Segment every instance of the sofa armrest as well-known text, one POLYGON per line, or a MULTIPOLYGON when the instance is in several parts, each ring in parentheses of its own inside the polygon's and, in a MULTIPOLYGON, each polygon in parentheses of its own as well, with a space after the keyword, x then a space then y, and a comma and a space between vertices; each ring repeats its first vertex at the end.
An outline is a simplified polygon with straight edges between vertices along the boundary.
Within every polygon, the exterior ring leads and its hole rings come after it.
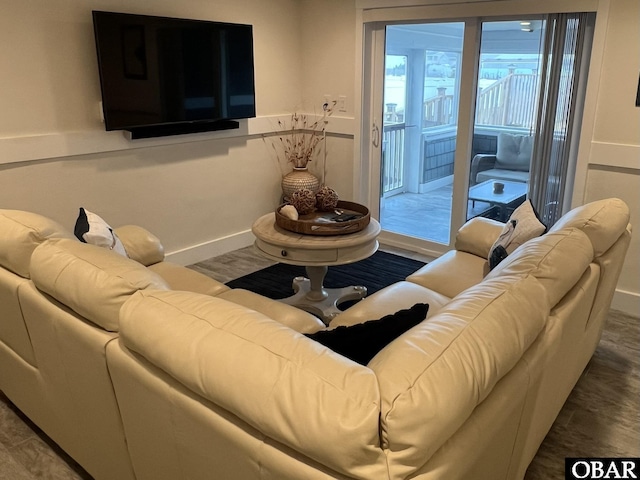
POLYGON ((465 252, 487 259, 491 248, 504 227, 503 223, 484 217, 474 217, 463 225, 456 234, 455 245, 456 250, 465 252))
POLYGON ((471 166, 470 179, 470 184, 474 186, 477 182, 477 175, 479 172, 494 168, 496 161, 496 154, 476 154, 472 160, 471 166))
POLYGON ((122 242, 129 257, 130 258, 146 266, 163 261, 164 259, 164 248, 158 238, 150 232, 140 226, 132 225, 126 225, 113 229, 122 242))
POLYGON ((186 267, 166 261, 162 261, 149 266, 148 269, 159 275, 168 285, 173 290, 177 290, 198 293, 211 296, 216 296, 231 289, 226 285, 216 280, 196 271, 186 267))

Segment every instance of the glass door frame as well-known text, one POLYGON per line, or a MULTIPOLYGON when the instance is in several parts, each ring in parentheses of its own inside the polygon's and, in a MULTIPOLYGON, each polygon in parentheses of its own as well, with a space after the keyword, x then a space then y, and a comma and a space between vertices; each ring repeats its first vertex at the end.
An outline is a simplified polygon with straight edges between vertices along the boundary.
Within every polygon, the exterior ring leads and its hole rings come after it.
MULTIPOLYGON (((381 234, 381 241, 388 244, 420 251, 430 255, 437 256, 450 249, 454 242, 456 233, 466 220, 466 207, 468 184, 468 174, 471 160, 473 125, 473 120, 475 109, 476 76, 479 52, 480 23, 477 18, 465 19, 446 18, 441 20, 448 22, 465 22, 460 79, 460 87, 457 116, 458 120, 456 150, 454 164, 451 224, 448 244, 443 244, 384 231, 381 234)), ((385 47, 385 29, 387 25, 402 24, 408 22, 383 22, 369 25, 365 35, 371 42, 362 46, 366 48, 365 70, 371 73, 371 83, 364 82, 364 98, 368 98, 369 102, 363 102, 363 118, 367 117, 365 110, 373 121, 371 130, 368 135, 363 134, 363 138, 368 137, 368 161, 369 187, 362 181, 359 187, 374 218, 380 218, 381 169, 383 114, 385 47)), ((425 21, 419 23, 442 23, 439 21, 425 21)), ((366 179, 366 175, 362 175, 361 180, 366 179)))
MULTIPOLYGON (((450 237, 448 246, 382 231, 380 240, 384 243, 437 257, 453 247, 457 230, 465 223, 467 203, 472 136, 474 119, 480 27, 482 21, 513 20, 515 16, 580 11, 591 11, 602 13, 597 20, 596 30, 606 29, 606 6, 601 5, 600 0, 564 0, 560 1, 528 0, 489 2, 470 2, 463 4, 429 5, 429 0, 406 2, 401 6, 390 0, 386 5, 384 0, 358 0, 356 17, 361 29, 356 37, 356 51, 361 61, 356 62, 356 112, 361 113, 356 119, 354 151, 354 199, 368 205, 374 218, 379 218, 382 117, 385 40, 385 25, 395 24, 462 21, 466 23, 463 45, 463 50, 460 101, 458 113, 458 140, 455 158, 450 237)), ((590 146, 582 135, 579 149, 588 155, 590 146)), ((593 119, 583 118, 582 131, 590 131, 593 119)), ((580 188, 573 195, 574 201, 580 188)))

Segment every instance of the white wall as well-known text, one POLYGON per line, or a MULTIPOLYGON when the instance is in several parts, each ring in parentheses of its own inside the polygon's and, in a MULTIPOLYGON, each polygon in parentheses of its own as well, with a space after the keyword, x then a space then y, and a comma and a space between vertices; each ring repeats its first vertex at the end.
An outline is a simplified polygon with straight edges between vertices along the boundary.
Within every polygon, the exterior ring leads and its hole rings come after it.
MULTIPOLYGON (((105 132, 100 119, 100 91, 91 15, 92 9, 246 23, 254 25, 257 119, 241 123, 245 133, 268 132, 278 125, 270 116, 291 113, 304 104, 302 90, 301 3, 297 0, 201 0, 129 2, 125 0, 81 0, 27 1, 0 0, 0 199, 0 208, 27 209, 51 217, 72 229, 80 205, 94 211, 114 226, 130 223, 142 225, 159 236, 174 260, 188 263, 253 242, 250 230, 253 220, 278 206, 282 166, 278 166, 270 145, 272 138, 263 139, 259 134, 226 138, 224 133, 200 134, 177 138, 128 142, 119 132, 105 132)), ((351 188, 351 143, 348 136, 329 137, 328 182, 348 199, 351 188)))
POLYGON ((640 315, 640 107, 635 106, 640 68, 640 3, 636 0, 611 0, 604 12, 606 16, 606 30, 604 38, 597 38, 593 49, 597 55, 601 49, 602 63, 594 65, 595 87, 590 91, 591 111, 586 112, 591 122, 591 134, 586 139, 588 155, 581 155, 577 181, 573 204, 582 204, 590 201, 611 197, 621 198, 629 205, 631 213, 631 224, 635 229, 613 303, 614 308, 640 315))
POLYGON ((91 14, 92 9, 254 24, 257 110, 258 115, 289 112, 300 102, 301 50, 299 46, 299 2, 295 0, 271 0, 267 2, 256 0, 186 0, 178 2, 170 0, 152 0, 133 2, 125 0, 80 0, 26 1, 0 0, 0 68, 2 72, 0 95, 0 131, 2 136, 101 129, 98 104, 100 96, 91 14))
MULTIPOLYGON (((0 0, 0 201, 0 207, 37 211, 72 227, 79 205, 95 210, 113 224, 139 223, 160 236, 168 252, 184 252, 173 257, 185 263, 251 243, 250 226, 256 217, 275 208, 279 197, 280 168, 276 167, 269 143, 258 134, 269 129, 270 116, 300 111, 318 111, 326 93, 333 97, 346 96, 346 112, 335 112, 329 127, 340 132, 328 139, 328 182, 345 200, 353 196, 353 124, 357 65, 355 1, 339 0, 182 0, 149 0, 131 3, 125 0, 0 0), (207 19, 254 24, 258 120, 242 125, 245 131, 257 134, 225 139, 214 133, 189 137, 187 143, 137 142, 134 149, 115 132, 105 132, 99 118, 99 84, 90 13, 94 9, 207 19)), ((640 109, 633 105, 640 68, 640 3, 636 0, 600 0, 607 26, 593 47, 600 59, 593 69, 598 80, 589 91, 587 119, 590 124, 579 160, 573 205, 609 196, 619 196, 631 206, 633 224, 640 229, 639 194, 640 109)), ((640 312, 640 244, 635 233, 614 305, 629 311, 640 312)), ((312 167, 317 173, 321 164, 315 161, 312 167)))

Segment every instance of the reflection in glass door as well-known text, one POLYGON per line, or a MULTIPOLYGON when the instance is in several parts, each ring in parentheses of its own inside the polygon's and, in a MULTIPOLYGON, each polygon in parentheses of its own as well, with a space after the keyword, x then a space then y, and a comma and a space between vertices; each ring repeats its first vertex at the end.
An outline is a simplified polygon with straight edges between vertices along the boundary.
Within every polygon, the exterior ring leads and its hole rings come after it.
POLYGON ((397 25, 387 26, 385 69, 380 218, 382 228, 387 231, 448 245, 450 235, 453 185, 454 158, 456 148, 457 122, 464 23, 443 23, 397 25))

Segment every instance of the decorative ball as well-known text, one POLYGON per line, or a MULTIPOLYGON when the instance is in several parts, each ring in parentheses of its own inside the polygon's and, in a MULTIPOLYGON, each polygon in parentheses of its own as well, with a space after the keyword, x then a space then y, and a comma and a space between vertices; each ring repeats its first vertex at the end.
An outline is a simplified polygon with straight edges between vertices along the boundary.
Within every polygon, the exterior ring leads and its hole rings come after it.
POLYGON ((296 191, 291 195, 289 202, 297 211, 301 215, 307 214, 313 212, 315 209, 316 198, 315 197, 314 192, 308 189, 304 188, 296 191))
POLYGON ((316 194, 316 206, 319 210, 324 211, 329 211, 334 210, 337 206, 339 198, 337 193, 332 189, 324 185, 316 194))
POLYGON ((292 220, 298 220, 299 215, 297 210, 296 209, 293 205, 285 205, 280 209, 280 213, 284 216, 292 220))

